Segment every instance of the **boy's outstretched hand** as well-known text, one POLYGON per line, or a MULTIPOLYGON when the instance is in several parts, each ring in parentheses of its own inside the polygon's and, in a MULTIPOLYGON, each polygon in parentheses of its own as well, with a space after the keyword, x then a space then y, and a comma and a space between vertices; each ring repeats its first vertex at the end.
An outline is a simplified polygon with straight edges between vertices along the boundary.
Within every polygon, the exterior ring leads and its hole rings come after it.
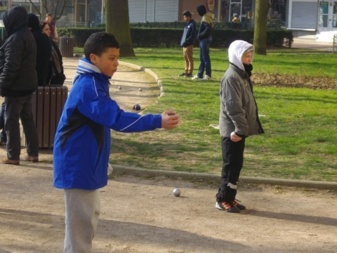
POLYGON ((171 110, 167 110, 161 114, 162 116, 162 128, 169 129, 173 129, 177 127, 180 121, 180 119, 179 115, 175 114, 177 113, 171 110))

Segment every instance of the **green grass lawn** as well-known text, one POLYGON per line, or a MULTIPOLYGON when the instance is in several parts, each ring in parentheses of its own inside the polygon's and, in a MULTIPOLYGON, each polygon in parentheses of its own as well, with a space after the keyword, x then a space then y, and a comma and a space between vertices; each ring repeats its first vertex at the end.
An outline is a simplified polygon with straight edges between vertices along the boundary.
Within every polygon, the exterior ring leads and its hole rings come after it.
MULTIPOLYGON (((158 130, 151 132, 128 134, 113 132, 111 162, 115 164, 126 165, 151 169, 200 172, 219 174, 221 169, 221 152, 219 131, 209 126, 218 123, 219 103, 218 93, 220 80, 228 66, 227 49, 211 49, 212 71, 212 82, 193 81, 188 78, 177 77, 183 70, 183 60, 181 48, 163 48, 153 49, 135 48, 136 58, 122 58, 121 60, 143 66, 154 71, 163 82, 164 94, 157 103, 146 109, 145 113, 159 113, 168 108, 176 110, 180 115, 182 120, 180 127, 172 131, 158 130)), ((255 85, 254 90, 258 105, 262 123, 266 133, 260 136, 249 137, 246 142, 245 160, 242 175, 294 179, 337 181, 337 133, 336 129, 337 113, 337 90, 332 89, 326 90, 322 89, 294 88, 255 85)), ((278 74, 282 76, 294 76, 321 77, 323 81, 327 78, 332 79, 336 78, 337 56, 331 53, 304 50, 285 49, 269 51, 267 56, 254 56, 254 73, 278 74)), ((199 64, 198 55, 199 51, 195 48, 195 70, 199 64)))

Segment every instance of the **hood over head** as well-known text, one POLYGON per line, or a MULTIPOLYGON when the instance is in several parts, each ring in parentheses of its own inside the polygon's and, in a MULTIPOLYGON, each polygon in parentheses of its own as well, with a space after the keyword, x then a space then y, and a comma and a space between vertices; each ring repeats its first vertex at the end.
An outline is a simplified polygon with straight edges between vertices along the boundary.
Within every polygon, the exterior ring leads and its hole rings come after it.
POLYGON ((204 5, 200 5, 197 7, 197 11, 198 13, 201 17, 205 15, 207 11, 205 6, 204 5))
POLYGON ((206 22, 207 23, 213 27, 213 18, 211 13, 207 12, 202 18, 201 20, 202 22, 206 22))
POLYGON ((3 13, 2 17, 5 28, 8 35, 8 36, 15 32, 15 31, 19 30, 24 27, 27 26, 27 12, 25 8, 21 6, 17 6, 3 13))
POLYGON ((245 71, 245 68, 242 62, 242 56, 246 53, 254 50, 253 45, 245 41, 241 40, 234 40, 230 45, 228 49, 228 54, 229 62, 233 64, 242 70, 245 71))
POLYGON ((31 31, 34 32, 38 31, 42 31, 40 25, 39 19, 38 18, 35 14, 31 13, 29 14, 28 15, 28 24, 27 24, 30 29, 31 27, 31 31))

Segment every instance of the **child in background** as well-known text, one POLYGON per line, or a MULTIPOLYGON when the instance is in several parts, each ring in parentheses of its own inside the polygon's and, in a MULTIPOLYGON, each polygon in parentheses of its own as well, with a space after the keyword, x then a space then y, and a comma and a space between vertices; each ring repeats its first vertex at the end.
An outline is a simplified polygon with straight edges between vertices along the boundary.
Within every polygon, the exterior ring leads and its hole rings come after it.
POLYGON ((216 196, 216 203, 215 207, 221 210, 234 213, 238 213, 247 208, 235 199, 237 191, 237 184, 243 164, 243 157, 246 137, 253 135, 264 133, 258 115, 257 105, 254 97, 252 84, 250 78, 252 69, 253 51, 253 45, 242 40, 237 40, 232 42, 228 49, 229 66, 221 81, 220 94, 220 105, 219 126, 221 138, 223 163, 222 168, 220 187, 216 196))
POLYGON ((77 75, 74 79, 74 83, 64 107, 56 133, 53 152, 54 158, 54 187, 64 189, 65 203, 65 231, 64 252, 68 253, 83 252, 91 252, 92 243, 95 233, 100 212, 100 202, 99 189, 107 185, 108 178, 107 174, 110 151, 110 145, 111 129, 122 132, 138 132, 152 130, 159 128, 172 129, 177 127, 179 123, 179 116, 173 111, 169 110, 159 114, 142 115, 121 110, 116 102, 109 97, 109 80, 117 70, 119 54, 119 44, 114 35, 104 32, 99 32, 91 35, 87 40, 84 46, 85 57, 78 62, 77 75))
POLYGON ((192 73, 194 68, 193 49, 193 45, 196 37, 196 23, 193 18, 192 20, 192 15, 190 11, 185 11, 183 14, 184 21, 186 22, 184 28, 183 35, 182 35, 180 44, 183 48, 183 54, 185 62, 185 70, 180 76, 188 77, 192 77, 192 73))

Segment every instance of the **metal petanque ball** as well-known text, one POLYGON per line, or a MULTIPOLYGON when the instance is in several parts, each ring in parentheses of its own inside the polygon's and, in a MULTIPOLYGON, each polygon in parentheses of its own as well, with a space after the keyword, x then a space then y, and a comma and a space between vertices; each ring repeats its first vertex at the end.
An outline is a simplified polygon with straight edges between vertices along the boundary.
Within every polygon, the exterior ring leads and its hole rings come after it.
POLYGON ((139 104, 135 104, 133 107, 133 109, 138 111, 141 110, 141 106, 139 104))
POLYGON ((174 190, 173 188, 173 195, 177 197, 179 197, 181 193, 181 192, 179 188, 175 188, 174 190))

